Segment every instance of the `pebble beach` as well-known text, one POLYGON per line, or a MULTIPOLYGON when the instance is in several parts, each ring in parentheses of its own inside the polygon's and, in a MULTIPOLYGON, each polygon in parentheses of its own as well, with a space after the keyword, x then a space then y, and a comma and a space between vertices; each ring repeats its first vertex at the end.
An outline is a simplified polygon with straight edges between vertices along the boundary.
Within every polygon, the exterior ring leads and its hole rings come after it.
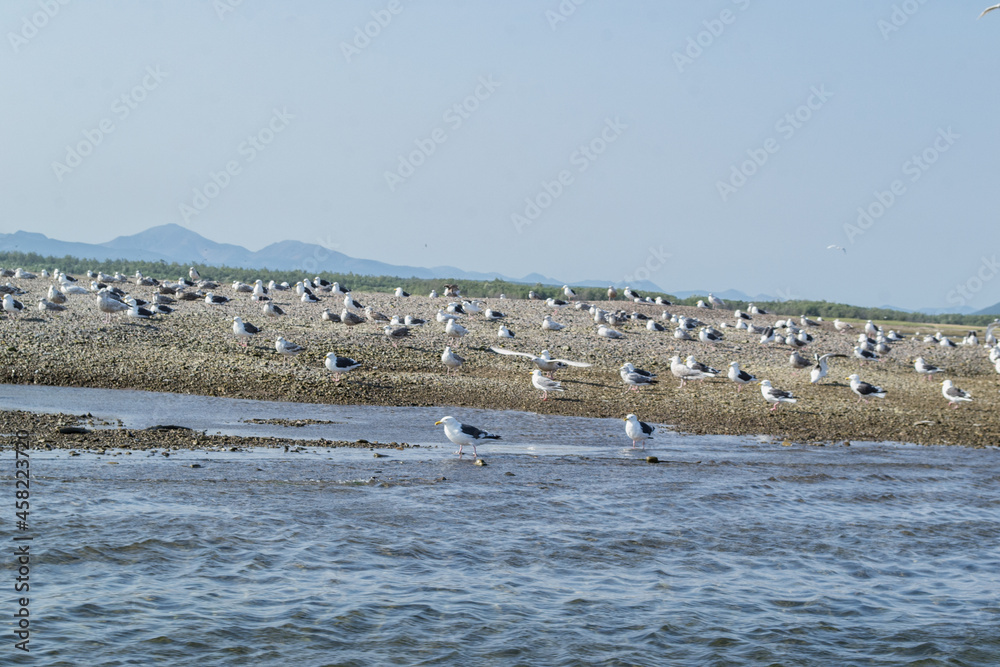
MULTIPOLYGON (((734 328, 733 310, 604 301, 591 303, 603 309, 640 313, 665 324, 666 332, 648 331, 644 319, 615 325, 625 336, 615 341, 598 336, 591 313, 572 304, 555 311, 541 300, 481 298, 479 304, 507 314, 501 322, 487 322, 481 313, 464 315, 460 321, 469 333, 460 339, 449 338, 433 315, 456 298, 351 293, 360 303, 390 317, 408 315, 428 319, 407 337, 393 342, 383 333, 384 322, 369 321, 353 327, 321 319, 324 308, 340 314, 344 298, 317 291, 319 303, 302 303, 293 290, 272 292, 273 301, 287 313, 274 319, 262 314, 262 304, 224 284, 213 292, 232 299, 224 305, 210 305, 201 300, 174 303, 175 312, 140 321, 117 313, 106 323, 93 294, 69 295, 66 312, 40 312, 36 307, 50 285, 45 278, 15 281, 27 293, 17 297, 26 310, 0 319, 0 362, 5 383, 144 390, 277 401, 393 406, 441 406, 443 416, 453 408, 486 408, 571 416, 620 417, 632 412, 644 421, 687 434, 763 435, 809 444, 879 441, 982 447, 1000 444, 1000 421, 996 417, 1000 379, 982 345, 944 348, 926 343, 912 331, 878 363, 851 357, 861 325, 841 334, 828 321, 807 329, 816 339, 800 351, 802 357, 842 352, 850 358, 831 359, 829 377, 811 385, 808 369, 796 371, 789 365, 790 346, 776 343, 761 345, 757 334, 734 328), (491 352, 493 346, 589 363, 591 367, 562 369, 555 374, 565 391, 545 399, 531 384, 531 360, 491 352), (755 383, 738 390, 724 375, 731 361, 799 399, 772 412, 755 383), (663 312, 701 319, 724 333, 717 344, 676 340, 663 312), (690 356, 723 372, 719 377, 681 385, 671 374, 669 358, 690 356), (658 375, 656 384, 631 392, 617 372, 625 361, 658 375), (887 390, 887 398, 861 403, 845 378, 852 373, 887 390), (329 351, 358 360, 362 366, 337 382, 322 362, 329 351), (975 399, 953 410, 942 395, 940 381, 947 377, 975 399), (231 330, 235 315, 261 329, 244 349, 231 330), (928 380, 914 372, 912 360, 919 355, 946 371, 928 380), (293 359, 280 356, 273 346, 278 335, 306 349, 293 359), (466 360, 458 370, 448 374, 440 357, 446 344, 466 360), (566 327, 556 332, 542 329, 545 314, 566 327), (496 337, 500 323, 515 332, 513 340, 496 337)), ((57 432, 77 418, 69 405, 64 416, 49 417, 4 413, 5 422, 18 427, 34 419, 37 430, 52 447, 79 446, 79 436, 57 432)), ((151 447, 199 442, 188 434, 163 432, 144 436, 151 447)), ((755 315, 752 323, 765 326, 798 313, 755 315)), ((119 286, 138 298, 150 299, 157 287, 119 286)), ((135 435, 123 434, 117 439, 126 445, 135 435)), ((959 329, 943 327, 955 340, 959 329)))

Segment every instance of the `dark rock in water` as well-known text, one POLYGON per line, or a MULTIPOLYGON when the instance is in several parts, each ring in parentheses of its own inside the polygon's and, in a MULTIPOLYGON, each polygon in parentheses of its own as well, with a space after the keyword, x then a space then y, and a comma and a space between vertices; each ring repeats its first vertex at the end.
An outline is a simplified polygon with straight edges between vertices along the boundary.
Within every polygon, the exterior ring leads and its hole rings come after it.
POLYGON ((176 425, 154 425, 147 428, 143 430, 150 431, 166 431, 181 430, 192 431, 189 427, 180 426, 176 425))
POLYGON ((503 474, 506 476, 515 476, 515 473, 508 471, 503 474))
POLYGON ((83 427, 77 426, 66 426, 58 429, 58 432, 62 434, 86 434, 91 432, 90 430, 83 427))
POLYGON ((374 454, 374 458, 382 458, 386 456, 386 455, 376 452, 374 454))
POLYGON ((655 456, 647 456, 645 460, 649 463, 658 463, 659 459, 655 456))
POLYGON ((200 468, 202 467, 201 464, 195 463, 189 465, 190 468, 200 468))
POLYGON ((482 459, 477 458, 476 460, 475 458, 474 464, 481 467, 487 465, 485 461, 482 459))

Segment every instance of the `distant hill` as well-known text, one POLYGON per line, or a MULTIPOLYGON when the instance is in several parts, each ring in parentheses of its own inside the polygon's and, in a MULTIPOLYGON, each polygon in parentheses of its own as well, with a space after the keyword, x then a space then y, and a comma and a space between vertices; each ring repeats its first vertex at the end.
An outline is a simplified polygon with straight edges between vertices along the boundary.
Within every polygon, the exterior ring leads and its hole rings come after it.
MULTIPOLYGON (((44 234, 21 231, 0 235, 0 250, 13 251, 58 257, 69 256, 85 259, 105 260, 126 259, 144 261, 294 271, 306 274, 325 273, 409 277, 424 279, 452 279, 486 281, 495 279, 526 284, 561 285, 565 281, 535 273, 518 279, 500 273, 468 271, 453 266, 421 267, 390 264, 374 260, 355 258, 317 244, 288 240, 273 243, 258 251, 251 251, 239 245, 215 242, 179 224, 164 224, 130 235, 119 236, 105 243, 96 244, 62 241, 48 238, 44 234)), ((659 286, 649 281, 638 281, 631 286, 644 291, 664 292, 659 286)), ((588 281, 574 285, 607 286, 610 282, 588 281)))
POLYGON ((971 314, 982 315, 1000 315, 1000 302, 997 303, 973 313, 971 314))

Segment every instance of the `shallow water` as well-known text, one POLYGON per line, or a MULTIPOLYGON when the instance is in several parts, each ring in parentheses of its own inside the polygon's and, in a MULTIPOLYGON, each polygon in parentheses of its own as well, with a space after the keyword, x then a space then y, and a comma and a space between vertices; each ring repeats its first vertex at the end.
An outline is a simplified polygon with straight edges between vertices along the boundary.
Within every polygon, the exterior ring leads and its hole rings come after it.
MULTIPOLYGON (((32 452, 32 659, 45 665, 377 665, 662 665, 994 665, 1000 663, 1000 524, 1000 467, 995 450, 882 444, 816 447, 752 438, 717 438, 661 434, 646 453, 630 450, 620 421, 527 416, 518 423, 517 413, 462 412, 458 417, 501 432, 506 440, 480 448, 486 468, 461 459, 419 410, 398 409, 391 421, 375 408, 349 408, 390 429, 418 428, 414 437, 391 439, 441 444, 441 448, 386 450, 382 459, 363 449, 258 450, 238 453, 175 452, 168 458, 144 452, 70 457, 67 452, 32 452), (649 452, 664 463, 645 464, 649 452)), ((2 507, 13 497, 13 454, 0 454, 2 507)), ((0 538, 11 544, 13 516, 0 523, 0 538)), ((13 653, 8 635, 3 662, 13 653)))

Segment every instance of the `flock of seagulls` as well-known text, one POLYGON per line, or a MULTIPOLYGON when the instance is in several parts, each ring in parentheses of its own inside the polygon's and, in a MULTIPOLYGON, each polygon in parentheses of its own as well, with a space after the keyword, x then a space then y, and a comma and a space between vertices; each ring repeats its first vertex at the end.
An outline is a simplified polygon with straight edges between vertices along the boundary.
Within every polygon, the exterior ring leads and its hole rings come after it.
MULTIPOLYGON (((259 304, 261 316, 279 320, 287 313, 271 300, 279 293, 295 294, 302 303, 317 303, 332 298, 344 303, 339 313, 326 307, 319 315, 321 320, 351 328, 374 322, 393 346, 413 335, 413 329, 438 323, 446 341, 440 359, 447 375, 457 374, 467 359, 453 351, 480 322, 497 323, 499 339, 515 340, 515 332, 505 324, 506 314, 477 300, 463 299, 458 285, 445 285, 443 292, 448 304, 438 308, 433 320, 408 315, 390 317, 359 301, 347 287, 320 279, 302 279, 296 285, 235 282, 231 285, 235 298, 219 294, 220 284, 205 279, 192 266, 188 278, 162 282, 137 272, 133 278, 89 272, 85 282, 56 270, 50 276, 55 280, 38 304, 38 310, 53 313, 65 311, 72 295, 90 294, 108 323, 119 313, 130 319, 151 320, 171 314, 181 301, 201 301, 212 310, 246 299, 259 304), (115 285, 130 283, 155 290, 152 298, 142 299, 115 285)), ((649 335, 672 335, 677 340, 701 342, 705 349, 732 348, 729 331, 742 331, 741 345, 786 346, 792 371, 809 370, 810 383, 816 385, 829 376, 831 360, 850 358, 841 352, 811 352, 819 339, 810 331, 824 330, 850 337, 857 330, 852 356, 863 364, 877 363, 891 353, 892 346, 907 339, 893 330, 887 332, 871 321, 860 327, 835 319, 831 324, 807 317, 777 319, 753 304, 732 311, 732 321, 710 323, 698 318, 664 311, 657 317, 638 311, 610 310, 582 302, 571 286, 562 286, 563 300, 530 295, 553 311, 541 317, 540 328, 555 335, 579 335, 579 326, 571 333, 562 334, 569 326, 556 320, 560 313, 583 312, 593 320, 598 338, 614 341, 641 334, 622 331, 623 325, 639 326, 649 335)), ((773 411, 801 400, 790 390, 778 387, 741 366, 741 360, 730 361, 725 372, 698 361, 693 355, 674 354, 669 360, 669 369, 682 390, 688 383, 722 377, 736 385, 737 394, 748 384, 758 383, 763 401, 773 411)), ((554 357, 546 349, 537 354, 493 346, 487 349, 495 354, 528 359, 533 366, 529 380, 543 402, 567 390, 554 374, 568 368, 588 368, 590 362, 554 357)), ((622 384, 628 392, 652 391, 659 382, 656 374, 625 361, 618 369, 622 384)), ((461 446, 496 437, 447 417, 441 420, 449 439, 461 446)), ((863 380, 858 372, 846 377, 860 404, 890 396, 890 390, 863 380)), ((231 333, 244 352, 266 328, 232 315, 231 333)), ((344 375, 363 367, 362 362, 329 351, 323 364, 338 384, 344 375)), ((922 337, 923 342, 941 349, 979 345, 978 335, 971 331, 958 343, 939 333, 922 337)), ((10 285, 0 287, 3 312, 14 318, 26 308, 15 296, 24 292, 10 285)), ((631 414, 624 418, 633 447, 651 437, 654 429, 631 414)), ((307 351, 305 346, 278 335, 274 343, 275 355, 287 362, 307 351)), ((942 397, 954 408, 974 398, 949 379, 941 380, 942 397)), ((996 372, 1000 374, 1000 348, 993 333, 996 323, 986 329, 985 342, 996 372)), ((921 356, 913 360, 914 371, 926 378, 947 373, 943 367, 929 363, 921 356)), ((626 287, 623 295, 635 303, 648 306, 671 305, 662 299, 650 299, 626 287)), ((727 310, 726 302, 710 292, 702 304, 707 314, 727 310)), ((23 280, 35 279, 35 274, 21 270, 15 273, 23 280)), ((396 287, 393 297, 409 299, 410 293, 396 287)), ((608 287, 609 300, 618 298, 618 289, 608 287)))

